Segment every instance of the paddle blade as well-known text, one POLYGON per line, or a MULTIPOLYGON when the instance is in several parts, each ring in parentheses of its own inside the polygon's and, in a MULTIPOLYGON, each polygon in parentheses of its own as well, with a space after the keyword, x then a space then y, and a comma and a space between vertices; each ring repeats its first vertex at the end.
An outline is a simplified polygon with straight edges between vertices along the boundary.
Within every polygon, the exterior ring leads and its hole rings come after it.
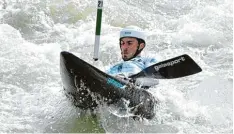
POLYGON ((186 54, 180 56, 164 61, 160 62, 148 67, 139 73, 131 76, 129 77, 134 79, 136 78, 143 77, 152 77, 158 79, 167 79, 178 78, 194 74, 201 72, 202 70, 191 57, 186 54))

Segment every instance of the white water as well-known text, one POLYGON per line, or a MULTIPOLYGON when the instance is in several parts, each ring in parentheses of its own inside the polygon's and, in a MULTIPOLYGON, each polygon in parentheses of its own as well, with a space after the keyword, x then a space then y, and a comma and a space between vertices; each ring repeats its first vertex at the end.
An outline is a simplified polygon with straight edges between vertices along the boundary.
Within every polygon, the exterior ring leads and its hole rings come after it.
POLYGON ((116 118, 109 118, 108 113, 103 112, 101 120, 107 132, 152 132, 217 133, 233 133, 233 57, 233 13, 232 15, 233 4, 232 0, 213 1, 187 0, 161 0, 157 1, 151 0, 112 0, 104 1, 100 55, 100 60, 96 63, 92 61, 96 13, 96 1, 86 0, 79 1, 71 0, 49 0, 46 2, 43 0, 2 0, 0 3, 0 91, 0 132, 70 132, 70 127, 74 118, 78 117, 78 112, 70 103, 66 98, 63 91, 59 71, 59 52, 63 50, 69 51, 74 53, 78 56, 103 70, 116 62, 121 60, 118 43, 118 36, 120 28, 129 25, 136 25, 140 26, 150 33, 144 55, 156 57, 159 61, 174 57, 185 53, 190 55, 202 68, 204 72, 191 76, 173 80, 161 80, 159 86, 151 91, 161 102, 156 111, 156 118, 151 121, 142 123, 130 120, 124 120, 116 118))

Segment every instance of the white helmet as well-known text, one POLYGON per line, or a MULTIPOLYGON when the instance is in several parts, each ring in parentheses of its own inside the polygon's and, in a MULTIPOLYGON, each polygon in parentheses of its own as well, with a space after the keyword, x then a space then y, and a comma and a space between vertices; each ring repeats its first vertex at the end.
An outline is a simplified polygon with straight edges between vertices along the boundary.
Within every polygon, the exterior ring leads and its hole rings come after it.
POLYGON ((129 26, 125 28, 120 31, 120 39, 124 37, 134 37, 140 39, 142 39, 144 42, 146 40, 146 36, 142 29, 136 26, 129 26))

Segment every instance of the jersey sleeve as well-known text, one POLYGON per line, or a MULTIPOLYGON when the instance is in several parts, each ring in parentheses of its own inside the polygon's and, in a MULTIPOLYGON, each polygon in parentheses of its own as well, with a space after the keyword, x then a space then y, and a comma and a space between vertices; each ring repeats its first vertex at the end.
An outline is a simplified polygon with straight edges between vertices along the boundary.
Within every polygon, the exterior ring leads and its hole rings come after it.
POLYGON ((111 67, 107 70, 105 72, 110 75, 112 75, 116 74, 118 69, 117 70, 118 66, 116 65, 112 67, 111 67))
POLYGON ((157 60, 154 58, 148 58, 145 63, 145 68, 146 68, 152 65, 157 63, 157 60))

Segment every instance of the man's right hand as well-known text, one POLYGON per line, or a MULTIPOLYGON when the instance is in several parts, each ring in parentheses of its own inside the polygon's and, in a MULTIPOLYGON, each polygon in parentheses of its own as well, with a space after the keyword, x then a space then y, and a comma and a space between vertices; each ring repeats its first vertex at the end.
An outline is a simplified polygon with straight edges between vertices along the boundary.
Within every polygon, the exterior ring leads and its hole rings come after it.
POLYGON ((115 75, 115 79, 116 78, 121 81, 124 80, 124 81, 129 82, 130 80, 131 79, 127 77, 123 74, 117 74, 119 75, 115 75))

